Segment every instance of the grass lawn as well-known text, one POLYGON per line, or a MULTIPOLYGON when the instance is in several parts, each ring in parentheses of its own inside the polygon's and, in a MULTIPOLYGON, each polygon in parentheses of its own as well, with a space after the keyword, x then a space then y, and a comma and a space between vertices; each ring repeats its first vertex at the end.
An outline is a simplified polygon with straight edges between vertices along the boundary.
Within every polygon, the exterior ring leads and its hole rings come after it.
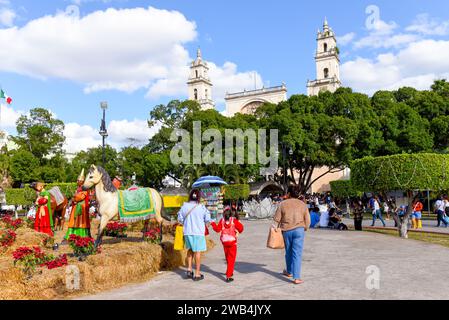
MULTIPOLYGON (((409 232, 408 235, 409 239, 412 239, 441 245, 447 247, 449 247, 449 234, 437 234, 422 232, 409 232)), ((397 230, 391 230, 369 229, 364 229, 365 232, 371 232, 383 234, 392 236, 399 237, 398 232, 397 230)))

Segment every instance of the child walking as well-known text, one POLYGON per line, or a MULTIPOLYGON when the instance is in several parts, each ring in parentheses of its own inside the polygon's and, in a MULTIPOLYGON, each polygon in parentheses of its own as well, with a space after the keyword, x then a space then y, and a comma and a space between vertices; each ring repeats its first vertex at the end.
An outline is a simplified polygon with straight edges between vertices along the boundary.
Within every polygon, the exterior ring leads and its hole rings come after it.
POLYGON ((237 232, 242 233, 244 229, 242 223, 238 219, 238 215, 229 206, 224 209, 223 217, 218 223, 212 222, 211 225, 214 231, 221 234, 220 239, 223 245, 225 255, 227 263, 226 278, 226 282, 230 282, 234 281, 233 276, 237 252, 237 232))

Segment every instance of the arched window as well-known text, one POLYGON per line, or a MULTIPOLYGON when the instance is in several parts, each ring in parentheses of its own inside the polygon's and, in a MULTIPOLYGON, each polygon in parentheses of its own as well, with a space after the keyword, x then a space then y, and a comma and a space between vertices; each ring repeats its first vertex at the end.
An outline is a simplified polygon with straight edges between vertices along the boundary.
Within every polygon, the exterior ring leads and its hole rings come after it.
POLYGON ((205 99, 208 99, 208 89, 205 89, 205 99))
POLYGON ((198 100, 198 90, 196 89, 194 89, 194 99, 197 100, 198 100))
POLYGON ((198 77, 198 70, 195 70, 196 76, 197 79, 198 77))
POLYGON ((326 68, 324 70, 324 78, 328 78, 329 76, 329 70, 330 69, 326 68))
POLYGON ((323 48, 324 46, 324 52, 327 52, 328 47, 327 43, 324 43, 323 48))

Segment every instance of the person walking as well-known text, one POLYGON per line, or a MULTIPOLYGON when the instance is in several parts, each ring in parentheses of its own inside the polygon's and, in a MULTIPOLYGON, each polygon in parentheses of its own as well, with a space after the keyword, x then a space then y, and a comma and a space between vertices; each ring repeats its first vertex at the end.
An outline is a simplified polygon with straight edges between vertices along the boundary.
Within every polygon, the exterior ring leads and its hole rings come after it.
POLYGON ((448 202, 447 196, 445 194, 444 196, 440 196, 434 205, 434 209, 437 216, 437 227, 440 227, 442 221, 444 223, 447 228, 448 226, 448 224, 445 219, 444 220, 446 206, 448 202))
POLYGON ((183 224, 183 231, 185 248, 188 250, 187 257, 188 266, 187 277, 192 279, 195 281, 199 281, 204 279, 204 275, 200 274, 201 258, 201 252, 205 252, 207 249, 206 236, 205 238, 206 228, 206 224, 210 224, 211 218, 210 213, 203 204, 200 203, 200 191, 194 188, 189 195, 189 202, 184 203, 178 213, 178 222, 183 224), (195 272, 194 274, 192 266, 193 262, 193 259, 195 259, 195 272))
POLYGON ((285 253, 286 269, 282 272, 286 276, 293 279, 293 284, 300 284, 304 282, 301 279, 301 269, 303 246, 305 234, 310 225, 310 216, 309 211, 305 203, 298 199, 299 193, 293 188, 289 188, 287 199, 280 204, 275 214, 273 219, 279 226, 282 231, 285 247, 285 253))
POLYGON ((237 232, 242 233, 244 228, 242 223, 238 220, 238 214, 228 206, 224 210, 223 217, 217 225, 214 221, 211 224, 214 231, 221 234, 220 239, 222 243, 224 250, 225 256, 227 263, 226 278, 226 282, 230 282, 234 281, 233 277, 235 264, 237 253, 237 232))
POLYGON ((374 226, 376 221, 376 218, 379 218, 385 228, 386 225, 385 222, 382 217, 382 213, 380 208, 379 199, 377 196, 373 196, 370 200, 370 207, 372 210, 373 219, 371 227, 372 226, 374 226))

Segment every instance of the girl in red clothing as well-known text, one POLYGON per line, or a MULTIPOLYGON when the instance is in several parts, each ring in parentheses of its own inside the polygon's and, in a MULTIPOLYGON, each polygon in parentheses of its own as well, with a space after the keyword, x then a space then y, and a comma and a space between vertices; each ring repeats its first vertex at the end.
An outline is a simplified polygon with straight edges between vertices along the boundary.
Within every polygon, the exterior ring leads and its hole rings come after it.
POLYGON ((242 223, 238 220, 238 216, 236 212, 232 211, 230 207, 225 207, 223 215, 225 216, 218 223, 212 222, 211 225, 214 231, 221 234, 220 239, 223 245, 227 264, 226 278, 226 282, 232 282, 233 280, 234 267, 236 259, 237 249, 237 232, 242 233, 244 229, 242 223))

